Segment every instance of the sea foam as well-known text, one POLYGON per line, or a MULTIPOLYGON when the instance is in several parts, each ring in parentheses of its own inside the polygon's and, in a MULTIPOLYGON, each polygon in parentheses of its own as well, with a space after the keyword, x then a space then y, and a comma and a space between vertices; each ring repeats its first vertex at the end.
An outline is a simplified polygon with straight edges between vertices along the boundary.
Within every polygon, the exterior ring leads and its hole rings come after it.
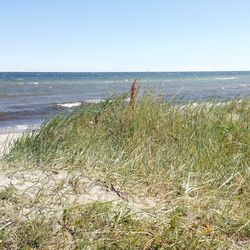
POLYGON ((58 104, 56 105, 64 108, 74 108, 79 106, 83 103, 79 102, 76 102, 72 103, 64 103, 58 104))
POLYGON ((88 99, 84 100, 86 103, 100 103, 106 101, 103 99, 88 99))
POLYGON ((230 80, 234 80, 238 78, 236 77, 218 77, 214 79, 219 80, 223 80, 221 81, 230 80))

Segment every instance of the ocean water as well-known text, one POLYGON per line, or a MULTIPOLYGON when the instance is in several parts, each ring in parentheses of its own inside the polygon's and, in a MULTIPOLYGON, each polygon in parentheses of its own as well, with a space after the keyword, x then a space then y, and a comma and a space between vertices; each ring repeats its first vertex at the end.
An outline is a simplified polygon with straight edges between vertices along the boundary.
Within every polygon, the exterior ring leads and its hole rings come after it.
POLYGON ((219 101, 227 101, 236 98, 244 98, 250 96, 250 72, 151 72, 143 73, 139 72, 115 73, 48 73, 0 72, 0 133, 11 128, 13 132, 26 129, 28 127, 37 127, 45 120, 58 113, 72 110, 76 107, 85 102, 97 102, 115 94, 120 94, 128 92, 134 79, 137 78, 141 93, 148 91, 152 91, 158 94, 165 95, 166 98, 179 98, 184 101, 191 100, 203 100, 215 98, 219 101))

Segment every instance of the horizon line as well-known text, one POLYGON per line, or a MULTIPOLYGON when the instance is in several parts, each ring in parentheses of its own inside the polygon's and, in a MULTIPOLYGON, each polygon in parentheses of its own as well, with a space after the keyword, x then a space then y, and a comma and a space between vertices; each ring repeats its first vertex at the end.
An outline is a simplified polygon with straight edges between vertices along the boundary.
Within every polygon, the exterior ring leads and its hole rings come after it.
POLYGON ((250 69, 244 70, 246 69, 242 70, 148 70, 130 71, 67 71, 69 70, 63 71, 59 70, 59 71, 35 71, 28 71, 20 70, 22 71, 16 70, 0 70, 0 73, 175 73, 179 72, 179 73, 206 72, 250 72, 250 69))

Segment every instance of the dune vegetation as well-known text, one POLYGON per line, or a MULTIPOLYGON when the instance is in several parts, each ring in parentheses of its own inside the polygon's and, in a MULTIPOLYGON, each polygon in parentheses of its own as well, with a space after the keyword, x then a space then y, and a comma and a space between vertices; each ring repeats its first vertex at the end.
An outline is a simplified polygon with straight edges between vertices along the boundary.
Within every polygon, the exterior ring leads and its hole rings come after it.
POLYGON ((175 100, 167 101, 152 94, 145 94, 132 108, 126 100, 127 95, 111 98, 102 103, 82 105, 70 114, 57 116, 43 124, 40 130, 29 132, 15 142, 9 153, 1 160, 0 215, 0 248, 7 249, 230 249, 248 249, 250 243, 250 100, 235 100, 225 104, 213 101, 197 103, 191 102, 183 104, 175 100))

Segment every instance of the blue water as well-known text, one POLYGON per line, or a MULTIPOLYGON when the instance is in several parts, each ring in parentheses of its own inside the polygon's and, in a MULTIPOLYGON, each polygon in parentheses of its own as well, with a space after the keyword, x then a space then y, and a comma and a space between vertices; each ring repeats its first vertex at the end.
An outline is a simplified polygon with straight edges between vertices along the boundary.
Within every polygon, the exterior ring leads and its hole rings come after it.
POLYGON ((133 79, 137 78, 141 93, 149 90, 166 96, 166 98, 179 98, 183 100, 203 100, 213 98, 224 101, 236 98, 236 97, 243 98, 250 96, 250 72, 172 72, 124 73, 20 73, 0 73, 0 129, 12 127, 21 128, 42 123, 45 119, 50 117, 59 112, 64 112, 72 109, 71 104, 78 102, 95 102, 114 94, 120 94, 129 91, 133 79))

